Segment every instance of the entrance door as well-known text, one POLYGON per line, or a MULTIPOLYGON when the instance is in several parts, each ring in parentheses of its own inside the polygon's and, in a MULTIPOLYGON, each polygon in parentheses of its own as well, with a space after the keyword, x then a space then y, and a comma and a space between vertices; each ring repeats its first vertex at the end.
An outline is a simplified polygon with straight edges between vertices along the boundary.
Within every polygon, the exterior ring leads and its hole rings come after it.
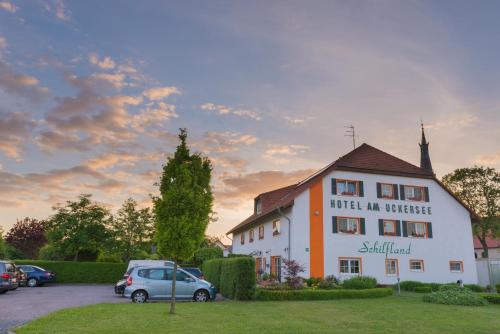
POLYGON ((276 279, 281 282, 281 256, 271 256, 271 276, 272 276, 276 279))

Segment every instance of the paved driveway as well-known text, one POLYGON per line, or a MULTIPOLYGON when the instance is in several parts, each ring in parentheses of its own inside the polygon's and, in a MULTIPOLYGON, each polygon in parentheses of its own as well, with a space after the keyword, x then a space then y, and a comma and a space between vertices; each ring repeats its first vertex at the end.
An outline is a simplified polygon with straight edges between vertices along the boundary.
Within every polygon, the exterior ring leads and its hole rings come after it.
POLYGON ((74 307, 84 305, 103 303, 121 303, 130 301, 114 294, 113 286, 109 285, 50 285, 41 287, 31 288, 22 287, 14 291, 10 291, 0 296, 0 333, 6 333, 8 329, 30 321, 34 319, 63 308, 74 307))

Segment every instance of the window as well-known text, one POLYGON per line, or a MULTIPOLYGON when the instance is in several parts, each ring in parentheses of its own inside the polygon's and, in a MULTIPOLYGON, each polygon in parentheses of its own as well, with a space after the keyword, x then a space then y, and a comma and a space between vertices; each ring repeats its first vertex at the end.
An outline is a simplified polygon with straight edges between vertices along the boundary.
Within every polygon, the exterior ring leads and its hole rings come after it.
POLYGON ((259 239, 264 239, 264 225, 260 225, 258 231, 259 239))
POLYGON ((424 194, 424 187, 412 186, 404 186, 404 191, 405 197, 407 200, 418 201, 425 201, 424 194))
POLYGON ((154 280, 162 280, 166 279, 165 276, 165 270, 163 269, 157 268, 153 268, 151 269, 140 269, 138 272, 138 276, 154 280))
POLYGON ((420 222, 407 222, 407 233, 409 237, 421 238, 425 238, 427 234, 426 231, 426 223, 420 222))
POLYGON ((399 275, 398 268, 398 260, 396 259, 386 259, 385 262, 385 271, 386 275, 391 276, 397 276, 399 275))
POLYGON ((392 220, 383 220, 383 235, 394 236, 397 234, 397 228, 396 226, 397 222, 392 220))
POLYGON ((338 217, 337 220, 338 228, 338 232, 342 233, 353 234, 359 234, 359 220, 360 219, 356 218, 338 217))
POLYGON ((242 246, 245 242, 245 234, 243 233, 241 233, 240 238, 240 242, 242 246))
POLYGON ((339 272, 342 274, 361 274, 361 258, 339 258, 339 272))
POLYGON ((463 272, 463 262, 461 261, 451 261, 449 262, 450 272, 456 272, 460 273, 463 272))
POLYGON ((424 270, 424 264, 423 260, 410 260, 409 263, 410 267, 410 271, 417 272, 423 272, 424 270))
POLYGON ((256 214, 260 214, 262 211, 262 204, 261 199, 256 199, 255 202, 255 212, 256 214))
POLYGON ((270 275, 274 278, 275 278, 279 281, 281 281, 281 257, 279 256, 271 256, 271 262, 270 275))
POLYGON ((249 241, 250 243, 254 241, 254 231, 252 228, 249 232, 249 241))
POLYGON ((358 196, 359 194, 359 182, 357 181, 343 180, 337 180, 337 194, 342 195, 354 196, 358 196))
POLYGON ((382 198, 394 199, 394 186, 391 184, 381 184, 381 194, 382 198))
POLYGON ((273 236, 276 236, 280 234, 280 221, 278 218, 276 221, 275 219, 272 223, 273 232, 273 236))
POLYGON ((257 257, 256 260, 256 273, 259 278, 263 273, 267 272, 266 271, 266 258, 264 257, 257 257))

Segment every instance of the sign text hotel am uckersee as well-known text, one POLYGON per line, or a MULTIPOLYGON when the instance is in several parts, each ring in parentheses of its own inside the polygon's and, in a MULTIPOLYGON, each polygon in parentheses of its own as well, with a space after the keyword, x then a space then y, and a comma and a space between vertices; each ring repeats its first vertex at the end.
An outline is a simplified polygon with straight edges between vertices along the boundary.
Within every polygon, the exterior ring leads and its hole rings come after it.
MULTIPOLYGON (((360 253, 372 253, 386 255, 407 255, 411 254, 411 241, 407 247, 400 247, 396 246, 395 242, 382 242, 376 241, 372 243, 369 241, 364 241, 361 248, 357 250, 360 253)), ((432 210, 430 206, 386 203, 385 206, 382 206, 385 212, 392 213, 411 214, 432 215, 432 210)), ((361 211, 364 210, 360 202, 351 200, 337 199, 331 199, 331 208, 346 209, 361 211)), ((366 211, 372 211, 381 212, 381 205, 377 202, 368 202, 366 206, 366 211)))

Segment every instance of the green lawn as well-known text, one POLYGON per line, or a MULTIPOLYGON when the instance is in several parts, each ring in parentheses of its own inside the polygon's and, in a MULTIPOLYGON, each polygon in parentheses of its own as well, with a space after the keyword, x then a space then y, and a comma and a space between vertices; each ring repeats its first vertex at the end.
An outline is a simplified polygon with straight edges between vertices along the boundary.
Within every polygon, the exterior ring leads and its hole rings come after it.
POLYGON ((64 310, 54 313, 15 330, 18 334, 37 333, 205 333, 250 333, 254 334, 275 333, 420 333, 489 333, 500 333, 500 305, 491 305, 483 307, 471 307, 428 304, 421 301, 421 295, 410 294, 400 297, 395 296, 376 299, 317 301, 259 302, 178 303, 177 314, 173 316, 168 315, 168 305, 164 303, 134 304, 104 304, 64 310))

